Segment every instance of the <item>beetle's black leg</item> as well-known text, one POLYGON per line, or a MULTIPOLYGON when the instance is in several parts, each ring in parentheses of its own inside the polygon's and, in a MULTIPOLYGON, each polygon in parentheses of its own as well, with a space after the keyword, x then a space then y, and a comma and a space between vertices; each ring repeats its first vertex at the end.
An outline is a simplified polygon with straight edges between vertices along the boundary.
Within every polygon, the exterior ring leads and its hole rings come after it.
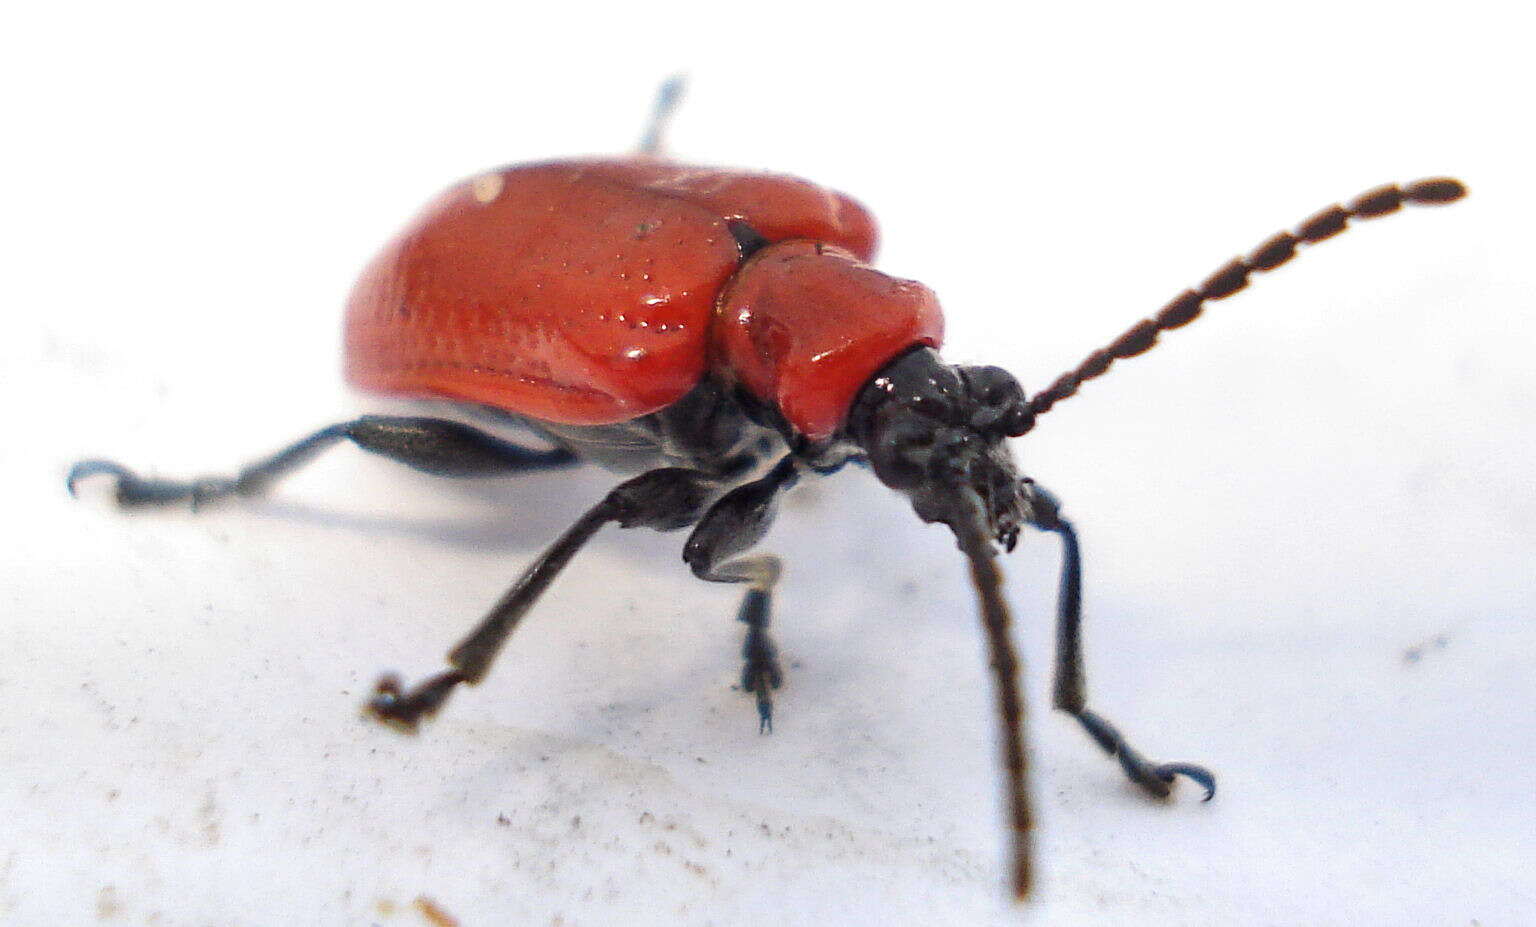
POLYGON ((1114 725, 1087 707, 1081 641, 1081 560, 1077 536, 1070 523, 1060 515, 1059 504, 1054 497, 1033 483, 1027 482, 1022 489, 1030 523, 1038 529, 1058 534, 1063 541, 1063 564, 1058 602, 1056 663, 1053 690, 1053 706, 1075 717, 1094 740, 1108 753, 1116 758, 1129 778, 1150 794, 1159 798, 1168 797, 1176 776, 1183 775, 1205 788, 1207 801, 1215 795, 1215 776, 1204 767, 1186 763, 1152 763, 1132 747, 1114 725))
POLYGON ((747 625, 743 649, 742 690, 755 694, 762 733, 772 732, 772 690, 782 686, 783 674, 777 658, 777 649, 768 633, 772 590, 782 570, 779 558, 768 554, 729 559, 757 544, 771 525, 778 495, 798 481, 798 469, 792 457, 784 457, 764 478, 736 487, 713 505, 701 520, 685 545, 683 557, 697 576, 711 582, 749 583, 737 619, 747 625))
POLYGON ((659 530, 674 530, 696 523, 707 506, 718 495, 718 484, 704 473, 682 468, 667 468, 650 471, 619 485, 588 511, 532 563, 475 628, 447 655, 451 669, 404 691, 397 676, 389 675, 380 679, 368 708, 376 718, 407 730, 414 730, 420 719, 436 712, 459 683, 479 683, 521 618, 577 552, 603 526, 613 521, 623 527, 647 527, 659 530))
POLYGON ((682 74, 675 74, 667 78, 659 87, 648 122, 638 146, 638 154, 650 156, 659 156, 663 155, 665 130, 681 99, 686 87, 686 80, 682 74))
POLYGON ((143 478, 113 461, 88 460, 75 464, 66 480, 72 495, 80 481, 102 473, 116 478, 116 501, 125 507, 190 501, 194 507, 234 495, 257 495, 278 479, 303 466, 328 447, 344 440, 428 474, 463 477, 508 474, 574 464, 576 457, 564 449, 534 450, 515 445, 463 424, 446 419, 371 415, 327 426, 271 456, 246 467, 232 477, 206 477, 188 481, 143 478))

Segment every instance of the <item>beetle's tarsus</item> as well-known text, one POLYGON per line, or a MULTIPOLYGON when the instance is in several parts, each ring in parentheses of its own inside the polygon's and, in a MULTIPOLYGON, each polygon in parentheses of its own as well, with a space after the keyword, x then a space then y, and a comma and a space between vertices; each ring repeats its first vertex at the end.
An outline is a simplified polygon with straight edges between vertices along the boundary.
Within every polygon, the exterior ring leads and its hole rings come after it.
POLYGON ((409 690, 404 690, 399 676, 391 673, 381 677, 375 685, 375 693, 366 706, 367 713, 376 720, 405 733, 415 733, 422 719, 432 716, 440 709, 456 686, 466 680, 464 674, 457 670, 450 670, 426 680, 409 690))
POLYGON ((772 690, 782 687, 784 676, 778 661, 777 648, 767 630, 770 608, 770 594, 765 590, 751 589, 744 598, 738 619, 748 625, 742 651, 744 661, 741 689, 754 694, 760 720, 759 734, 772 733, 772 690))
POLYGON ((215 477, 198 479, 192 482, 189 495, 192 510, 196 511, 204 505, 237 494, 247 494, 247 489, 241 480, 215 477))
POLYGON ((151 505, 166 505, 189 501, 194 509, 202 505, 243 490, 238 481, 225 478, 208 477, 192 481, 182 481, 144 478, 115 461, 91 459, 74 464, 66 478, 66 487, 72 496, 77 496, 80 482, 96 476, 110 476, 115 480, 114 499, 121 508, 151 505))
POLYGON ((1182 775, 1202 786, 1207 791, 1203 801, 1210 801, 1215 796, 1216 782, 1214 774, 1204 767, 1183 762, 1159 764, 1150 762, 1131 746, 1115 726, 1092 711, 1082 710, 1074 715, 1099 746, 1116 759, 1129 779, 1155 798, 1164 799, 1170 796, 1177 777, 1182 775))
POLYGON ((757 705, 760 719, 759 734, 772 734, 772 701, 766 689, 760 688, 757 693, 757 705))
POLYGON ((770 654, 760 654, 756 660, 750 658, 743 672, 742 689, 755 695, 757 708, 760 720, 759 734, 772 734, 772 690, 782 686, 783 676, 775 658, 770 654))

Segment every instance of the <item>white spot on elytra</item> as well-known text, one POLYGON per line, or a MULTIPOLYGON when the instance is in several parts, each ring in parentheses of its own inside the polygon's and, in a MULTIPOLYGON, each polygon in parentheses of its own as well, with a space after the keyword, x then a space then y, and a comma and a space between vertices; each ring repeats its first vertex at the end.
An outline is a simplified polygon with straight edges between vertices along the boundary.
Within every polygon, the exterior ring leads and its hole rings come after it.
POLYGON ((488 173, 475 178, 471 182, 471 188, 474 199, 481 204, 487 204, 495 200, 501 193, 504 187, 504 179, 500 173, 488 173))

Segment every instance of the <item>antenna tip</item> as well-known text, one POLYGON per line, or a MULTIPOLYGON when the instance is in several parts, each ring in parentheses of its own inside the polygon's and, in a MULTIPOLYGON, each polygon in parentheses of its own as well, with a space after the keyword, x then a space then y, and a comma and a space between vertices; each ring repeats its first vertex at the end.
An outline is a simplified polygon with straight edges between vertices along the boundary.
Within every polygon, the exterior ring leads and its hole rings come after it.
POLYGON ((1028 901, 1032 887, 1031 873, 1027 865, 1019 865, 1014 872, 1012 888, 1014 902, 1020 904, 1028 901))

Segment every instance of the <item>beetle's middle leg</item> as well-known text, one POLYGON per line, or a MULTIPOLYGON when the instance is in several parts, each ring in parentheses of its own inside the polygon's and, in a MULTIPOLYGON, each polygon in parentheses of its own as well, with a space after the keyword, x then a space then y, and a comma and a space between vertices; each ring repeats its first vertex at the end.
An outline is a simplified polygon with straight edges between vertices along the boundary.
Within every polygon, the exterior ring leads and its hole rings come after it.
POLYGON ((1063 563, 1058 601, 1056 660, 1053 690, 1053 707, 1072 715, 1105 751, 1116 758, 1127 776, 1148 793, 1159 798, 1167 798, 1177 775, 1184 775, 1206 789, 1205 801, 1215 795, 1215 776, 1204 767, 1186 763, 1153 763, 1133 748, 1113 724, 1087 707, 1081 640, 1081 559, 1077 536, 1071 524, 1061 516, 1059 504, 1055 498, 1033 482, 1026 482, 1023 487, 1024 507, 1032 527, 1060 535, 1063 545, 1063 563))
POLYGON ((435 713, 459 684, 476 684, 486 675, 500 650, 524 615, 572 558, 603 526, 613 522, 624 528, 646 527, 665 532, 695 524, 721 490, 716 479, 699 471, 683 468, 663 468, 646 472, 619 485, 585 513, 526 569, 479 623, 447 656, 451 668, 404 691, 398 678, 389 674, 379 680, 368 709, 376 718, 406 730, 414 730, 421 718, 435 713))
POLYGON ((764 477, 737 487, 716 502, 700 521, 684 547, 683 557, 697 576, 708 581, 749 584, 737 616, 747 627, 743 648, 742 690, 755 694, 760 721, 760 733, 772 732, 772 690, 782 686, 783 674, 777 658, 777 649, 768 633, 772 590, 781 572, 780 558, 767 554, 731 559, 759 542, 772 523, 778 496, 798 480, 798 469, 793 457, 786 456, 764 477))

